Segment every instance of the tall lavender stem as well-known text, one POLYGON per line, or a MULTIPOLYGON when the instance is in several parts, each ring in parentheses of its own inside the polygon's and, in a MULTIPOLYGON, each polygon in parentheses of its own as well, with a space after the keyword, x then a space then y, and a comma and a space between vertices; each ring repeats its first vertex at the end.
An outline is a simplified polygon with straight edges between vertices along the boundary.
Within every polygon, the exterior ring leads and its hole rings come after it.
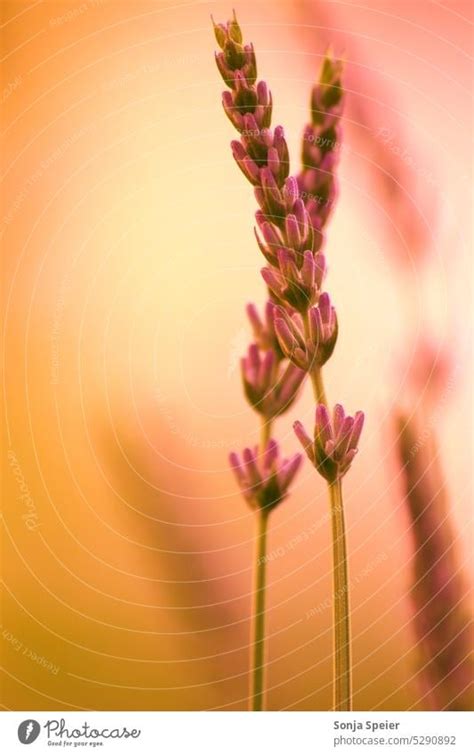
MULTIPOLYGON (((284 327, 277 321, 277 331, 299 367, 305 365, 310 377, 317 406, 314 436, 314 443, 306 434, 300 422, 295 423, 295 432, 312 462, 328 483, 332 528, 333 550, 333 621, 334 673, 333 704, 336 711, 347 711, 352 709, 351 648, 348 565, 342 488, 342 479, 355 456, 364 418, 362 412, 357 412, 354 418, 345 416, 342 406, 336 404, 331 421, 321 368, 332 355, 338 335, 338 323, 335 310, 327 293, 321 293, 316 307, 309 308, 302 313, 302 324, 284 317, 284 327)), ((337 194, 335 173, 340 143, 340 119, 343 101, 341 81, 342 63, 327 55, 323 62, 318 84, 313 88, 311 102, 311 123, 304 129, 302 154, 303 166, 298 178, 298 185, 311 221, 318 250, 322 247, 324 239, 323 231, 337 194)))
MULTIPOLYGON (((255 578, 252 637, 252 665, 250 706, 253 711, 263 711, 265 686, 265 608, 266 586, 266 549, 269 514, 284 498, 301 462, 300 454, 286 461, 278 459, 278 445, 270 438, 274 420, 291 406, 305 377, 305 372, 286 359, 279 345, 275 330, 276 305, 269 299, 262 319, 253 303, 247 306, 247 312, 255 339, 241 363, 244 392, 248 401, 261 418, 260 447, 244 450, 241 462, 235 453, 230 459, 245 498, 256 511, 256 551, 254 572, 255 578)), ((285 209, 293 206, 293 196, 297 191, 296 184, 290 186, 288 197, 282 196, 289 170, 288 150, 281 126, 271 131, 272 98, 264 81, 257 82, 256 58, 252 45, 243 45, 241 31, 235 17, 226 24, 214 24, 215 37, 222 52, 216 53, 216 63, 229 90, 222 94, 224 111, 241 137, 231 143, 234 158, 244 174, 253 186, 262 209, 256 219, 268 244, 279 237, 272 224, 282 225, 285 209), (277 201, 283 197, 283 204, 277 201)), ((272 260, 277 252, 273 247, 269 253, 272 260)))
MULTIPOLYGON (((273 366, 285 357, 290 363, 282 377, 285 397, 294 381, 300 385, 305 374, 310 374, 317 404, 314 446, 310 449, 300 423, 296 423, 295 430, 313 464, 328 482, 333 525, 334 579, 334 651, 335 665, 334 706, 336 710, 349 710, 351 706, 350 686, 351 682, 347 563, 341 480, 355 455, 363 421, 362 412, 347 418, 342 407, 336 404, 332 421, 329 416, 321 369, 334 350, 338 332, 337 316, 328 294, 321 291, 326 268, 321 250, 324 228, 335 191, 334 167, 336 160, 335 147, 315 143, 318 134, 337 135, 342 96, 339 76, 341 65, 328 57, 324 62, 320 82, 312 94, 312 122, 305 132, 307 138, 303 149, 304 169, 298 178, 289 176, 289 154, 282 126, 270 130, 272 99, 265 83, 257 80, 255 53, 251 45, 242 45, 242 35, 235 18, 226 25, 214 25, 216 39, 222 51, 216 55, 217 65, 229 89, 223 95, 223 108, 240 135, 240 140, 231 142, 233 155, 242 172, 253 186, 260 209, 256 213, 258 244, 268 264, 261 272, 269 291, 272 310, 271 329, 278 346, 261 360, 257 346, 253 344, 243 366, 244 384, 247 397, 258 411, 264 406, 264 395, 273 366), (300 370, 296 376, 288 371, 300 370)), ((261 709, 262 700, 259 664, 263 663, 263 621, 258 620, 264 609, 264 574, 257 559, 256 620, 254 675, 254 709, 261 709)), ((266 530, 260 520, 258 554, 265 547, 266 530)), ((272 411, 271 420, 281 411, 272 411)))

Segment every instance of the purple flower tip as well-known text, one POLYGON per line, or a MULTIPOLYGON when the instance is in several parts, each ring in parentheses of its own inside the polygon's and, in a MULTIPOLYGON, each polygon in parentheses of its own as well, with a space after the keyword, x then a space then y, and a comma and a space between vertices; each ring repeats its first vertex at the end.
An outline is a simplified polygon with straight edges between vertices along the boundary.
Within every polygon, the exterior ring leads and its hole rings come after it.
POLYGON ((288 459, 281 458, 278 444, 274 439, 270 439, 261 453, 256 446, 253 450, 248 448, 242 451, 242 464, 234 451, 228 456, 237 481, 244 497, 252 507, 270 511, 282 501, 288 495, 289 487, 297 472, 301 462, 300 453, 288 459))

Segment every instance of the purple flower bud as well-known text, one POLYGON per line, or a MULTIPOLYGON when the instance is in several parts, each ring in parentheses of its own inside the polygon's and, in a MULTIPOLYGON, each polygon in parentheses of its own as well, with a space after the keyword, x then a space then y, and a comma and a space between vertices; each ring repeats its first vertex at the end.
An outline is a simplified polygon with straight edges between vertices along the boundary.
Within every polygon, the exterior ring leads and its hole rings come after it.
POLYGON ((249 157, 241 143, 235 140, 231 141, 231 147, 234 159, 235 159, 238 165, 248 180, 254 185, 258 185, 260 177, 260 170, 253 160, 249 157))
POLYGON ((300 453, 288 459, 281 458, 278 444, 271 438, 260 455, 257 447, 244 449, 241 460, 233 451, 229 456, 229 462, 244 497, 252 508, 264 509, 269 512, 288 496, 289 487, 293 481, 301 464, 302 458, 300 453))
POLYGON ((278 229, 266 219, 266 217, 262 211, 258 210, 255 215, 259 229, 264 239, 262 239, 256 229, 254 229, 255 235, 260 249, 268 262, 274 266, 278 266, 278 260, 277 255, 279 249, 283 248, 284 242, 278 229))
POLYGON ((309 367, 302 322, 298 318, 298 314, 291 317, 281 309, 278 316, 275 321, 275 330, 282 350, 285 356, 295 365, 300 369, 306 372, 309 367))
POLYGON ((314 257, 310 249, 304 252, 300 270, 297 261, 297 256, 295 252, 287 248, 278 248, 276 253, 278 268, 274 266, 265 268, 261 272, 262 276, 274 296, 281 302, 290 306, 299 312, 304 313, 318 300, 324 271, 324 260, 321 261, 314 257))
POLYGON ((247 399, 257 412, 268 420, 280 415, 290 408, 296 397, 305 376, 304 372, 293 365, 283 365, 273 350, 260 351, 256 344, 252 344, 248 350, 247 356, 241 360, 241 369, 244 391, 247 399))
POLYGON ((235 106, 232 96, 229 91, 225 91, 222 95, 222 103, 224 111, 235 128, 240 132, 243 128, 243 118, 242 114, 238 112, 238 110, 235 106))
POLYGON ((310 459, 321 475, 330 482, 343 477, 350 467, 357 452, 357 448, 364 422, 364 414, 358 410, 354 417, 346 416, 343 407, 339 404, 334 407, 332 421, 327 408, 322 403, 316 407, 315 419, 314 442, 312 442, 299 421, 294 426, 295 433, 310 459))
MULTIPOLYGON (((297 313, 291 317, 281 307, 275 322, 275 329, 283 354, 300 368, 306 371, 322 366, 330 357, 335 347, 338 331, 336 314, 327 294, 321 294, 322 306, 318 305, 308 310, 308 318, 309 328, 305 331, 301 317, 297 313)), ((270 287, 281 292, 283 284, 274 272, 271 277, 268 267, 265 274, 261 272, 270 287)))
POLYGON ((254 304, 248 304, 246 309, 256 343, 260 349, 273 351, 278 362, 284 357, 276 335, 274 322, 277 311, 276 305, 270 301, 266 301, 264 319, 261 319, 254 304))
POLYGON ((285 229, 286 239, 289 247, 295 250, 299 250, 300 248, 301 238, 299 230, 299 225, 295 215, 293 214, 288 214, 285 220, 285 229))
POLYGON ((285 216, 285 201, 272 172, 269 167, 263 167, 260 172, 261 186, 255 189, 255 196, 263 212, 271 223, 279 227, 284 226, 285 216))
POLYGON ((255 118, 260 128, 267 128, 271 125, 272 109, 272 97, 264 81, 260 81, 257 85, 257 105, 254 112, 255 118))
POLYGON ((301 422, 297 420, 293 425, 294 431, 305 452, 313 465, 314 465, 315 461, 314 453, 313 442, 309 435, 306 432, 301 422))

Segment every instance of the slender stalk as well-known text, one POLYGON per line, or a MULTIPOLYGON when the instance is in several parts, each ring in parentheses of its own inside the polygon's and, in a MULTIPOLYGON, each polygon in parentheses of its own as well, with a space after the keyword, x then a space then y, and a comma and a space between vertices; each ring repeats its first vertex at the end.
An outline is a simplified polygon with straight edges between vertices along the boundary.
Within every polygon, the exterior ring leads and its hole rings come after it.
MULTIPOLYGON (((337 478, 334 482, 328 484, 330 500, 333 546, 333 572, 334 640, 334 686, 333 690, 334 704, 334 711, 351 711, 351 672, 349 590, 347 553, 341 479, 337 478)), ((328 406, 322 375, 322 369, 316 365, 310 372, 316 403, 328 406)), ((306 338, 310 338, 309 320, 307 313, 303 317, 306 338)))
POLYGON ((261 452, 263 452, 271 436, 272 421, 267 419, 262 415, 261 421, 260 444, 260 448, 261 452))
POLYGON ((316 401, 319 404, 323 404, 326 406, 328 405, 323 382, 321 368, 317 367, 310 372, 310 376, 316 401))
MULTIPOLYGON (((259 711, 263 710, 264 700, 264 687, 265 671, 264 667, 265 645, 265 602, 266 580, 266 547, 269 511, 261 508, 257 513, 257 524, 254 578, 255 582, 254 593, 253 625, 252 632, 253 657, 250 700, 250 710, 259 711)), ((260 450, 263 452, 271 436, 272 421, 262 417, 260 439, 260 450)))
POLYGON ((334 482, 329 484, 333 545, 333 578, 334 600, 334 711, 351 711, 351 663, 350 640, 350 624, 348 570, 345 529, 341 481, 338 477, 334 482))
POLYGON ((257 515, 257 529, 255 575, 253 631, 253 670, 252 675, 250 708, 254 711, 262 711, 264 707, 264 686, 265 670, 264 666, 265 656, 265 601, 266 579, 266 546, 269 512, 262 508, 257 515))

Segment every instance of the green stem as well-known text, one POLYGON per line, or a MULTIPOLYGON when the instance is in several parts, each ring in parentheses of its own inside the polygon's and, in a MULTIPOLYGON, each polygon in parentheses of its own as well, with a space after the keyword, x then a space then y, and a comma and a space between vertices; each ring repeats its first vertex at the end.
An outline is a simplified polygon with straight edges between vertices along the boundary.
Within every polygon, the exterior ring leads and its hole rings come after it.
POLYGON ((329 484, 333 545, 333 576, 334 598, 334 711, 348 711, 352 710, 351 701, 351 669, 349 593, 347 554, 341 480, 338 478, 333 482, 329 484))
MULTIPOLYGON (((254 711, 262 711, 264 704, 264 692, 265 670, 264 666, 265 656, 265 613, 266 569, 266 547, 268 526, 269 510, 260 509, 257 513, 256 555, 254 574, 255 583, 254 594, 253 623, 252 635, 253 655, 250 700, 250 709, 254 711)), ((271 436, 272 420, 262 416, 260 438, 260 448, 263 452, 271 436)))
MULTIPOLYGON (((351 672, 349 591, 347 553, 341 479, 337 478, 334 482, 329 483, 333 546, 333 563, 334 647, 334 686, 333 690, 334 704, 334 711, 350 711, 352 707, 351 696, 351 672)), ((322 375, 322 369, 317 365, 309 371, 316 402, 328 406, 322 375)), ((310 328, 308 314, 304 313, 303 318, 306 339, 310 339, 310 328)))
POLYGON ((310 377, 312 382, 314 395, 317 403, 320 404, 328 405, 327 398, 325 392, 322 376, 321 368, 317 367, 310 371, 310 377))
POLYGON ((262 711, 264 706, 265 648, 265 600, 266 578, 266 546, 269 512, 263 509, 258 512, 257 523, 256 557, 255 568, 254 613, 253 642, 253 667, 251 697, 251 711, 262 711))
POLYGON ((261 452, 263 452, 271 436, 272 422, 270 419, 266 419, 263 415, 261 421, 260 446, 261 452))

